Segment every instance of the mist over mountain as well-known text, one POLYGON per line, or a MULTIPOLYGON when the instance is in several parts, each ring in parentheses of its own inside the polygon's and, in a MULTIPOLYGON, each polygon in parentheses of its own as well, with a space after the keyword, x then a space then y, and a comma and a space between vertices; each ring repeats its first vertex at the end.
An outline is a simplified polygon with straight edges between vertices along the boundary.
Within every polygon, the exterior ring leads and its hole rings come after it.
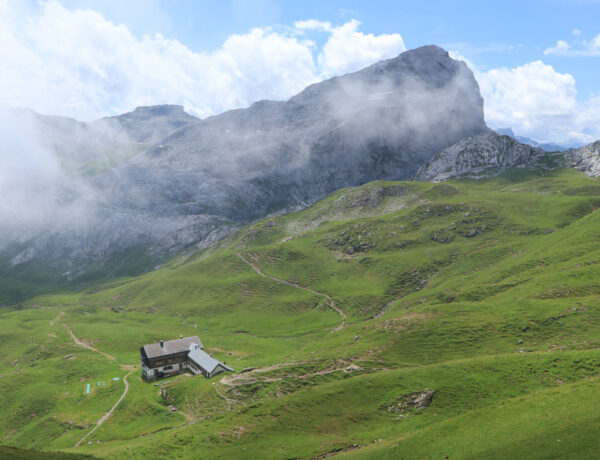
POLYGON ((36 183, 48 185, 52 190, 24 190, 21 203, 45 201, 42 214, 34 209, 35 225, 31 225, 26 206, 17 206, 25 214, 3 210, 1 251, 5 272, 34 263, 52 267, 54 273, 72 280, 93 268, 105 276, 115 276, 150 269, 159 261, 190 244, 204 246, 252 220, 274 212, 304 206, 341 187, 359 185, 375 179, 410 179, 434 154, 465 137, 484 132, 483 101, 473 74, 464 63, 451 59, 446 51, 434 45, 405 52, 393 59, 380 62, 354 73, 313 84, 286 102, 260 101, 246 109, 234 110, 199 121, 176 106, 143 107, 123 115, 85 123, 62 117, 43 116, 23 110, 13 121, 23 132, 18 136, 34 140, 37 145, 17 149, 37 152, 53 165, 54 176, 37 178, 36 183), (133 266, 129 259, 133 251, 138 255, 133 266))
POLYGON ((360 71, 313 84, 287 101, 259 101, 244 109, 233 110, 201 120, 187 114, 181 106, 165 105, 139 108, 129 113, 85 123, 68 118, 42 115, 26 110, 3 112, 1 140, 7 153, 0 177, 0 191, 6 198, 0 208, 0 271, 6 279, 46 280, 50 277, 53 283, 128 275, 150 270, 183 248, 203 248, 253 220, 272 214, 302 208, 335 190, 379 179, 399 180, 412 179, 438 181, 456 177, 488 177, 513 167, 574 167, 594 176, 599 168, 597 147, 592 146, 560 152, 548 152, 491 131, 484 122, 482 99, 477 82, 465 63, 451 59, 446 51, 436 46, 425 46, 375 64, 360 71))
POLYGON ((244 110, 236 110, 189 125, 173 133, 105 179, 111 184, 118 184, 120 198, 127 189, 132 199, 122 203, 129 208, 151 208, 160 213, 219 215, 235 221, 251 219, 288 206, 312 201, 339 187, 359 184, 375 179, 410 178, 427 159, 442 148, 452 144, 465 136, 484 130, 482 103, 475 80, 465 65, 449 58, 446 52, 436 47, 427 47, 405 53, 395 59, 381 62, 359 72, 313 85, 286 102, 261 101, 244 110))
POLYGON ((190 459, 512 459, 595 459, 599 451, 597 402, 600 391, 600 99, 595 69, 600 67, 599 1, 544 2, 543 8, 525 8, 523 3, 413 2, 334 2, 258 2, 0 0, 0 342, 3 351, 0 361, 0 458, 36 460, 163 458, 190 459), (406 44, 444 43, 448 50, 432 45, 407 50, 406 44))

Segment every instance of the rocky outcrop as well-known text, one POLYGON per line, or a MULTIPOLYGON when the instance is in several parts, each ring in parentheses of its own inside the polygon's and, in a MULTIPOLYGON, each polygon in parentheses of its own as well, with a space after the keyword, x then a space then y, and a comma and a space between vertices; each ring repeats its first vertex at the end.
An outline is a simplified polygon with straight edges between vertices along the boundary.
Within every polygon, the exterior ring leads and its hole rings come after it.
POLYGON ((471 178, 476 179, 496 176, 511 168, 520 167, 532 167, 549 169, 561 165, 561 157, 559 153, 548 153, 539 148, 523 144, 508 136, 502 135, 490 131, 482 134, 466 138, 438 153, 419 172, 416 176, 417 180, 438 182, 454 178, 471 178))
POLYGON ((413 408, 419 410, 421 410, 427 407, 431 404, 434 394, 434 390, 426 389, 421 391, 420 391, 406 395, 400 397, 401 401, 401 406, 406 409, 407 408, 413 408))
POLYGON ((391 404, 387 404, 383 406, 388 413, 396 415, 398 418, 402 418, 412 413, 419 412, 431 405, 435 391, 430 389, 426 389, 412 393, 397 396, 398 401, 391 404))
POLYGON ((570 149, 564 152, 564 163, 566 167, 570 167, 581 171, 592 177, 596 177, 600 176, 600 141, 575 149, 570 149))
POLYGON ((512 168, 529 168, 541 170, 551 170, 561 168, 573 168, 579 170, 592 177, 600 176, 600 141, 577 149, 570 149, 563 151, 547 152, 539 148, 520 143, 511 137, 498 134, 490 130, 486 133, 466 138, 436 154, 416 175, 417 180, 437 182, 443 181, 453 178, 465 178, 478 179, 496 176, 512 168))

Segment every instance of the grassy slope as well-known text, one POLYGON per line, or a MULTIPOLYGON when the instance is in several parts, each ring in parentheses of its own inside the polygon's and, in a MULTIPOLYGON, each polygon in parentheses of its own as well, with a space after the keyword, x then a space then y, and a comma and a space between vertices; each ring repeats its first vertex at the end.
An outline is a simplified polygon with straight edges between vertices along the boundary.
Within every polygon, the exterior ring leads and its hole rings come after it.
POLYGON ((70 454, 59 452, 43 452, 26 449, 22 449, 11 447, 0 446, 0 459, 13 460, 78 460, 93 459, 93 457, 85 455, 70 454))
POLYGON ((28 302, 25 309, 0 312, 0 341, 8 351, 0 360, 0 393, 9 406, 0 417, 0 444, 49 450, 64 450, 109 458, 172 455, 195 458, 200 447, 215 457, 309 457, 339 450, 340 455, 364 458, 432 458, 593 457, 600 443, 595 432, 600 385, 600 312, 598 272, 600 229, 600 183, 570 170, 542 176, 519 170, 487 181, 455 181, 444 184, 379 182, 340 191, 304 211, 259 222, 206 251, 185 259, 176 259, 162 269, 137 278, 122 280, 81 293, 42 296, 28 302), (114 415, 79 448, 72 447, 120 397, 125 370, 119 364, 137 364, 140 344, 180 335, 198 334, 215 355, 237 369, 282 365, 246 375, 232 383, 179 376, 166 385, 171 402, 162 402, 157 387, 139 380, 139 370, 129 378, 131 390, 114 415), (345 329, 335 330, 341 319, 323 297, 261 277, 237 256, 238 250, 265 273, 329 295, 349 316, 345 329), (400 396, 426 389, 435 389, 433 403, 422 411, 396 412, 400 396), (74 345, 63 324, 117 361, 74 345), (92 382, 92 396, 83 395, 83 387, 92 382), (174 414, 167 408, 170 403, 179 407, 174 414), (96 387, 97 380, 108 382, 106 387, 96 387))

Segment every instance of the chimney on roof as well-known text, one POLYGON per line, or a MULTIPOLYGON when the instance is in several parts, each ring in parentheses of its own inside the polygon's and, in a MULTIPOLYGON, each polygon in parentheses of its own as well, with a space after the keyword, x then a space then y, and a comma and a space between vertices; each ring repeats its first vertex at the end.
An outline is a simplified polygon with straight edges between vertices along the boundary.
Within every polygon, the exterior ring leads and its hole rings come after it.
POLYGON ((164 346, 164 340, 160 340, 160 347, 163 348, 164 346))

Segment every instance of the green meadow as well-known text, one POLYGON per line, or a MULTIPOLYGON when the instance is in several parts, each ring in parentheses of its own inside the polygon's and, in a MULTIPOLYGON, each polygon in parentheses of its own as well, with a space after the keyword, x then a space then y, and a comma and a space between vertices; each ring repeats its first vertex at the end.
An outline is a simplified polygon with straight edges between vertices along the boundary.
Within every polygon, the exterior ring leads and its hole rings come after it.
POLYGON ((339 191, 301 211, 259 221, 203 251, 180 255, 158 269, 138 277, 117 279, 71 292, 51 288, 16 305, 0 308, 0 393, 3 403, 0 427, 0 458, 282 458, 313 458, 330 454, 344 458, 598 458, 600 415, 600 182, 570 169, 544 173, 516 169, 494 179, 440 183, 376 182, 339 191), (237 371, 210 379, 182 375, 157 382, 143 382, 139 365, 140 345, 181 336, 198 335, 208 350, 237 371), (432 390, 433 398, 421 409, 408 403, 410 396, 432 390), (110 418, 88 434, 124 393, 126 375, 129 390, 110 418))

